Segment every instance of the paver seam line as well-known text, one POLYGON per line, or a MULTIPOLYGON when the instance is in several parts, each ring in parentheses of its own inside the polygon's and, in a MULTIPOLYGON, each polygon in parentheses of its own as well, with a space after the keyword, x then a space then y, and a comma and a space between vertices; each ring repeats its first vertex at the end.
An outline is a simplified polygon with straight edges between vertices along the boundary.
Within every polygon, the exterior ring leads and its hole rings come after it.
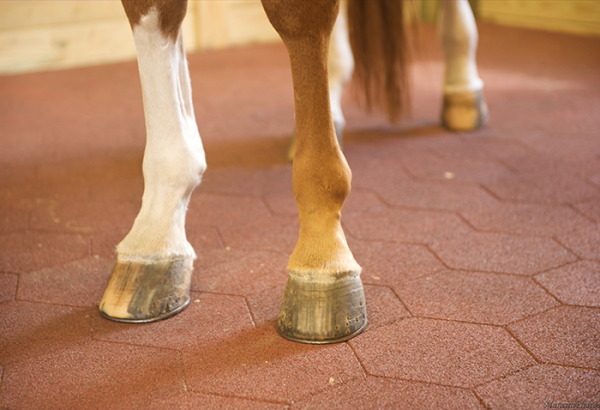
MULTIPOLYGON (((503 328, 509 324, 503 324, 489 323, 473 321, 462 320, 456 319, 452 319, 436 317, 424 315, 416 315, 416 314, 409 318, 402 318, 404 319, 408 319, 412 318, 419 319, 434 320, 447 322, 456 323, 468 324, 478 326, 487 326, 497 328, 503 328)), ((513 322, 508 322, 511 323, 513 322)))
POLYGON ((350 341, 345 341, 347 342, 344 342, 350 349, 354 357, 358 363, 362 371, 365 378, 369 375, 369 374, 364 364, 360 359, 354 348, 351 343, 348 342, 350 341))
POLYGON ((184 391, 187 395, 188 392, 188 388, 187 386, 188 384, 185 375, 182 355, 180 351, 177 351, 178 356, 178 360, 181 373, 181 377, 183 382, 184 391))
POLYGON ((247 310, 250 320, 252 324, 253 328, 257 328, 256 322, 249 305, 247 299, 245 295, 243 298, 244 304, 247 310))
POLYGON ((459 386, 440 383, 436 382, 413 379, 402 378, 400 377, 388 376, 372 374, 368 374, 368 377, 375 378, 394 380, 412 383, 424 385, 428 385, 446 388, 457 389, 465 391, 470 391, 471 393, 474 387, 466 387, 463 385, 459 386))
POLYGON ((475 394, 476 390, 490 383, 491 383, 502 380, 515 375, 530 368, 537 366, 543 365, 545 364, 535 363, 531 363, 513 371, 511 371, 505 374, 500 376, 481 383, 473 386, 473 388, 472 388, 475 394))
MULTIPOLYGON (((507 324, 505 327, 504 327, 506 331, 523 349, 533 358, 536 363, 540 364, 544 364, 541 360, 537 358, 535 354, 528 348, 525 345, 509 328, 507 324)), ((533 315, 529 317, 522 320, 528 319, 537 315, 533 315)), ((543 311, 545 312, 539 312, 539 314, 547 312, 548 311, 543 311)), ((518 322, 518 320, 512 323, 510 324, 518 322)))
MULTIPOLYGON (((399 301, 406 310, 409 313, 410 317, 414 317, 413 313, 410 311, 408 307, 403 301, 397 293, 392 286, 386 285, 371 285, 374 286, 385 287, 391 290, 393 294, 399 301)), ((393 323, 397 322, 399 320, 405 319, 403 318, 397 318, 393 323)))
POLYGON ((479 396, 475 390, 475 388, 474 387, 471 391, 478 401, 484 410, 493 410, 492 408, 488 407, 485 403, 485 402, 481 396, 479 396))
MULTIPOLYGON (((242 294, 237 294, 220 292, 204 291, 192 290, 192 292, 196 293, 213 295, 222 296, 226 296, 240 298, 244 299, 244 303, 246 295, 242 294)), ((272 288, 267 288, 270 289, 272 288)))
POLYGON ((600 189, 600 185, 597 184, 590 180, 590 179, 592 176, 593 175, 589 175, 584 178, 584 179, 595 188, 600 189))
POLYGON ((284 215, 288 216, 291 214, 279 213, 275 212, 271 207, 268 202, 265 196, 269 194, 265 194, 260 197, 267 210, 271 216, 284 215))
POLYGON ((28 300, 18 299, 15 297, 16 298, 12 301, 6 301, 9 302, 19 302, 37 304, 47 305, 54 306, 65 307, 73 309, 86 310, 90 310, 94 309, 98 307, 97 305, 79 306, 70 305, 66 304, 53 303, 41 301, 32 301, 28 300))
MULTIPOLYGON (((569 203, 566 204, 568 207, 576 213, 588 220, 594 223, 594 224, 598 224, 598 222, 592 218, 588 216, 582 212, 576 207, 575 208, 574 204, 569 202, 569 203)), ((583 200, 586 201, 584 200, 595 199, 593 198, 588 198, 583 200)), ((567 232, 573 232, 571 231, 573 230, 569 231, 567 232)))
POLYGON ((252 397, 243 396, 239 396, 231 394, 227 394, 211 392, 199 390, 194 390, 190 387, 189 393, 195 394, 199 394, 218 397, 227 398, 239 399, 251 401, 259 403, 267 403, 280 405, 289 406, 289 403, 285 401, 272 400, 264 399, 259 399, 252 397))
MULTIPOLYGON (((573 250, 565 244, 561 242, 558 238, 554 237, 551 238, 553 239, 563 247, 566 249, 578 258, 578 261, 588 260, 591 261, 600 261, 600 259, 591 259, 583 257, 575 251, 573 250)), ((575 231, 573 231, 568 232, 571 233, 575 231)))
POLYGON ((131 343, 132 342, 126 342, 107 340, 96 339, 92 339, 91 342, 94 343, 115 344, 117 345, 137 347, 144 348, 148 348, 160 350, 164 350, 178 353, 178 355, 182 355, 180 349, 160 346, 131 343))

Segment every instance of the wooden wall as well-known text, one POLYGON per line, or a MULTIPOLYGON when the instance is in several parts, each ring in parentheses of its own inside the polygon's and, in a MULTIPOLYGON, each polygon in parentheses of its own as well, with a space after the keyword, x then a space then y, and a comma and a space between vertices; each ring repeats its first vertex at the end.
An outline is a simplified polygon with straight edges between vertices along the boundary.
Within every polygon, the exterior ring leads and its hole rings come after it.
MULTIPOLYGON (((0 74, 15 73, 55 69, 135 59, 135 50, 129 26, 119 0, 0 0, 0 74)), ((227 47, 259 42, 281 41, 268 22, 259 0, 190 0, 184 27, 187 50, 227 47)), ((509 25, 585 34, 600 35, 600 0, 471 0, 479 19, 509 25)), ((437 0, 415 0, 418 12, 425 21, 434 21, 438 7, 437 0)))

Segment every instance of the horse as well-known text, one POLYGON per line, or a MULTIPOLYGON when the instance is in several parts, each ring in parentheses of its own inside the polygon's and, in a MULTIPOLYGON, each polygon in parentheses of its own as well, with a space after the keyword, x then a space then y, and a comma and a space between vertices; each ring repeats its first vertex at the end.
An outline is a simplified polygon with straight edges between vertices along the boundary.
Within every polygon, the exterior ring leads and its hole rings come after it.
MULTIPOLYGON (((341 224, 341 208, 351 189, 351 171, 339 146, 345 122, 341 108, 341 94, 354 69, 364 92, 367 107, 381 107, 393 121, 401 115, 406 87, 404 78, 405 52, 403 0, 337 0, 261 0, 267 17, 284 42, 290 58, 295 102, 295 141, 290 149, 293 160, 293 189, 299 212, 300 228, 298 241, 288 263, 289 278, 283 294, 277 323, 278 331, 284 338, 303 343, 320 344, 346 341, 361 333, 367 327, 367 312, 359 266, 349 249, 341 224)), ((117 260, 99 306, 101 314, 107 319, 128 323, 143 323, 166 319, 182 311, 190 302, 189 291, 195 253, 185 236, 185 217, 190 197, 206 169, 206 160, 192 105, 191 88, 181 24, 186 12, 187 0, 121 0, 133 33, 137 53, 147 135, 143 164, 144 188, 141 208, 130 231, 117 246, 117 260)), ((480 127, 487 118, 487 110, 475 61, 477 34, 474 18, 467 0, 445 0, 443 6, 440 30, 446 65, 442 125, 455 130, 471 130, 480 127)))

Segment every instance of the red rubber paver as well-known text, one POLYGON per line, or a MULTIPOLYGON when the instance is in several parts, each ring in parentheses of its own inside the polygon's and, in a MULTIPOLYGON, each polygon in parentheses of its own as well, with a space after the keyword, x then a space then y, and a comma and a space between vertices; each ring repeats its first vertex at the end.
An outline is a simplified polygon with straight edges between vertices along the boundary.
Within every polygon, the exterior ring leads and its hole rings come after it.
POLYGON ((482 398, 482 402, 489 408, 504 410, 510 410, 520 408, 554 408, 550 405, 568 404, 574 403, 573 409, 580 403, 580 408, 585 408, 583 404, 596 404, 600 393, 600 372, 592 370, 546 365, 536 365, 506 377, 476 388, 477 395, 482 398))
POLYGON ((18 277, 16 274, 0 274, 0 302, 12 301, 15 297, 17 289, 18 277))
POLYGON ((600 369, 600 318, 600 311, 596 309, 564 306, 543 313, 539 315, 511 324, 508 328, 535 356, 541 363, 548 363, 589 368, 600 369))
POLYGON ((17 296, 18 300, 82 307, 97 307, 102 297, 105 288, 108 282, 114 266, 114 261, 103 259, 88 258, 26 274, 21 274, 17 296))
POLYGON ((497 272, 525 275, 530 275, 563 265, 576 260, 576 256, 550 238, 544 237, 532 237, 490 233, 473 232, 465 235, 459 235, 437 242, 430 243, 430 247, 441 260, 450 267, 457 269, 497 272))
POLYGON ((381 327, 362 334, 349 342, 368 374, 378 376, 425 382, 458 387, 472 387, 511 373, 533 363, 533 358, 503 329, 496 327, 429 319, 405 319, 390 325, 381 327))
POLYGON ((582 258, 600 260, 600 225, 596 224, 590 224, 589 226, 578 229, 572 232, 565 232, 557 234, 557 238, 567 247, 580 257, 582 258))
POLYGON ((563 303, 571 305, 576 305, 592 307, 600 307, 600 263, 592 261, 581 261, 574 264, 569 265, 540 274, 535 276, 535 280, 543 286, 563 303))
POLYGON ((342 410, 350 408, 367 408, 408 410, 417 408, 440 409, 454 409, 458 408, 468 410, 481 409, 481 405, 473 393, 466 390, 456 388, 375 377, 353 380, 341 386, 330 388, 310 398, 301 401, 291 406, 292 409, 321 409, 325 408, 342 410))

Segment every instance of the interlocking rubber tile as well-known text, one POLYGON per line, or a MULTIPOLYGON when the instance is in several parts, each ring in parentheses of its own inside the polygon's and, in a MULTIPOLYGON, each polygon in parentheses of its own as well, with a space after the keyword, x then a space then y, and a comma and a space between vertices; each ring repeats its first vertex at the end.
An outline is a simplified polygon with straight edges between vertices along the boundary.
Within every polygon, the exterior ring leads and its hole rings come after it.
MULTIPOLYGON (((358 189, 354 189, 347 198, 342 209, 342 215, 346 215, 354 213, 359 213, 380 207, 384 205, 374 193, 358 189)), ((283 192, 266 196, 265 199, 269 207, 275 214, 291 215, 298 216, 298 208, 292 191, 289 192, 283 192)))
POLYGON ((38 230, 64 232, 76 232, 84 234, 117 229, 130 229, 142 203, 89 202, 85 203, 65 203, 57 201, 42 204, 31 211, 28 228, 32 230, 38 230))
POLYGON ((102 317, 97 311, 93 316, 93 336, 94 340, 176 349, 180 349, 190 346, 203 346, 209 344, 215 345, 236 335, 253 329, 253 323, 243 298, 234 296, 206 294, 191 292, 191 304, 182 312, 167 320, 144 324, 127 324, 111 321, 102 317))
POLYGON ((581 228, 569 233, 561 233, 557 234, 557 238, 566 246, 582 258, 600 260, 600 224, 590 224, 589 226, 581 228))
POLYGON ((268 217, 258 217, 251 219, 247 217, 244 221, 234 224, 223 225, 218 228, 222 238, 224 245, 233 248, 239 248, 282 252, 287 254, 291 254, 298 240, 299 226, 298 218, 290 216, 270 216, 268 217))
POLYGON ((17 289, 17 284, 20 276, 13 274, 0 274, 0 302, 10 301, 14 300, 17 289))
POLYGON ((408 158, 403 160, 403 162, 410 172, 419 179, 445 181, 451 172, 453 179, 460 182, 467 182, 486 183, 490 182, 513 175, 513 171, 502 163, 494 160, 486 160, 471 158, 440 158, 434 155, 430 155, 425 158, 408 158))
POLYGON ((269 410, 283 410, 289 408, 285 405, 260 401, 242 399, 234 397, 228 397, 213 395, 193 393, 194 392, 186 392, 186 394, 171 396, 167 398, 153 399, 145 409, 150 410, 162 410, 166 409, 173 410, 217 409, 224 410, 237 410, 241 409, 248 410, 260 410, 264 409, 269 410))
POLYGON ((94 342, 87 342, 73 346, 69 349, 29 358, 14 364, 6 366, 0 388, 0 406, 23 409, 106 408, 116 409, 135 408, 146 408, 154 397, 184 392, 184 383, 178 353, 172 350, 94 342))
MULTIPOLYGON (((402 303, 389 287, 383 286, 364 285, 364 289, 367 309, 368 325, 368 329, 372 329, 378 326, 388 324, 402 318, 411 316, 402 303)), ((256 293, 247 297, 248 305, 257 326, 276 329, 276 322, 280 307, 284 286, 279 286, 256 293)))
POLYGON ((359 239, 379 240, 390 241, 420 243, 427 244, 437 238, 459 233, 470 232, 471 228, 455 213, 420 210, 396 209, 369 212, 358 215, 349 215, 344 219, 344 223, 351 235, 359 239))
POLYGON ((562 302, 566 304, 587 306, 594 307, 600 307, 600 262, 581 261, 574 264, 569 265, 540 274, 535 277, 537 281, 562 302))
POLYGON ((270 212, 262 199, 258 197, 235 195, 204 193, 195 192, 192 196, 189 206, 186 220, 188 226, 204 225, 205 226, 218 226, 243 223, 247 219, 262 218, 270 216, 270 212))
POLYGON ((210 228, 188 224, 186 231, 186 236, 188 241, 197 252, 208 249, 222 249, 223 245, 217 230, 214 228, 210 228))
POLYGON ((228 252, 232 259, 221 263, 213 263, 204 266, 200 265, 196 267, 192 280, 192 289, 196 291, 230 294, 247 295, 279 285, 284 286, 287 281, 287 263, 290 256, 282 253, 258 251, 242 251, 228 252))
POLYGON ((540 362, 600 369, 600 311, 596 309, 564 306, 509 325, 509 329, 535 356, 540 362))
POLYGON ((364 379, 355 379, 341 386, 334 387, 292 405, 291 409, 336 409, 343 410, 352 408, 357 409, 414 409, 418 408, 437 409, 481 409, 480 403, 472 392, 456 388, 382 378, 368 377, 364 379))
POLYGON ((427 182, 421 181, 417 182, 407 180, 391 185, 377 185, 372 188, 390 205, 418 208, 449 210, 459 210, 468 207, 473 207, 475 203, 479 206, 492 205, 498 203, 495 198, 479 186, 472 184, 464 184, 452 183, 448 181, 442 182, 427 182))
MULTIPOLYGON (((476 139, 467 136, 460 138, 446 138, 442 140, 437 140, 433 143, 428 144, 430 150, 442 157, 453 158, 471 158, 484 160, 489 159, 496 159, 503 160, 506 158, 511 158, 518 155, 525 155, 530 154, 534 151, 525 144, 511 140, 494 138, 476 139)), ((484 127, 483 132, 488 127, 484 127)))
POLYGON ((402 300, 413 315, 452 320, 489 324, 504 325, 508 323, 540 312, 560 304, 529 278, 490 273, 455 271, 441 271, 429 275, 403 281, 393 287, 402 300))
POLYGON ((576 257, 552 239, 544 237, 532 237, 508 235, 489 233, 473 232, 465 235, 459 235, 444 240, 431 242, 430 247, 442 261, 450 267, 458 269, 486 271, 530 275, 574 261, 576 257))
POLYGON ((545 235, 550 236, 588 227, 593 223, 570 208, 562 205, 549 205, 514 203, 498 203, 498 205, 464 209, 459 212, 479 230, 522 235, 545 235))
POLYGON ((189 391, 226 395, 263 400, 285 402, 296 401, 322 390, 329 385, 332 378, 334 384, 343 383, 351 379, 364 376, 362 368, 346 343, 323 346, 301 344, 285 340, 272 329, 262 328, 221 341, 217 344, 196 349, 186 349, 182 353, 185 378, 189 391))
POLYGON ((243 194, 259 196, 284 191, 290 191, 292 184, 292 165, 286 165, 276 166, 265 168, 235 168, 211 170, 209 162, 209 168, 204 175, 202 181, 198 190, 202 193, 229 193, 238 195, 243 194))
POLYGON ((365 332, 349 342, 365 367, 368 374, 379 376, 426 382, 459 387, 471 387, 501 377, 533 363, 531 356, 502 328, 481 325, 426 319, 404 319, 393 324, 365 332))
POLYGON ((41 302, 61 305, 85 307, 98 305, 111 274, 114 266, 114 261, 102 259, 88 258, 30 273, 21 274, 17 298, 24 301, 41 302))
POLYGON ((367 241, 350 239, 348 243, 355 258, 362 268, 361 278, 363 282, 378 285, 391 285, 412 277, 429 274, 444 268, 444 266, 432 252, 423 245, 413 245, 389 242, 367 241))
POLYGON ((27 224, 29 212, 27 209, 20 208, 13 206, 8 206, 4 204, 0 204, 0 234, 3 234, 21 231, 25 231, 27 228, 27 224))
POLYGON ((88 257, 89 253, 89 245, 88 238, 81 235, 67 234, 23 233, 13 233, 15 234, 0 235, 0 247, 3 251, 0 255, 0 270, 4 271, 19 272, 25 272, 32 271, 74 260, 88 257))
POLYGON ((2 336, 0 340, 0 364, 4 364, 30 356, 37 356, 56 349, 72 348, 74 344, 91 339, 91 330, 90 309, 84 309, 38 303, 22 302, 16 301, 0 304, 0 329, 2 329, 2 336))
POLYGON ((90 253, 93 258, 103 258, 112 260, 116 260, 117 256, 116 247, 125 237, 129 230, 127 229, 121 229, 112 231, 100 232, 91 234, 89 238, 90 244, 90 253))
POLYGON ((382 157, 381 153, 371 155, 367 155, 362 151, 365 151, 365 147, 361 146, 360 156, 356 154, 353 155, 352 151, 346 153, 347 159, 352 172, 352 188, 363 189, 371 189, 373 185, 372 181, 378 181, 383 184, 394 185, 400 182, 412 179, 406 172, 401 162, 396 158, 382 157))
POLYGON ((519 176, 507 178, 484 184, 488 189, 501 198, 509 200, 546 203, 562 203, 564 204, 587 200, 595 197, 597 202, 600 198, 600 191, 584 180, 576 177, 567 175, 555 173, 551 175, 519 176))
POLYGON ((575 208, 576 208, 582 213, 588 217, 596 221, 596 222, 600 222, 600 202, 597 198, 589 200, 578 203, 573 204, 575 208))
MULTIPOLYGON (((493 381, 477 388, 476 392, 486 407, 494 409, 505 410, 532 408, 553 408, 546 404, 558 405, 554 408, 560 408, 558 404, 575 403, 571 408, 577 408, 577 403, 597 403, 600 392, 600 372, 591 370, 547 365, 536 365, 501 379, 493 381)), ((562 408, 568 408, 565 404, 562 408)), ((580 404, 580 408, 586 408, 580 404)))

